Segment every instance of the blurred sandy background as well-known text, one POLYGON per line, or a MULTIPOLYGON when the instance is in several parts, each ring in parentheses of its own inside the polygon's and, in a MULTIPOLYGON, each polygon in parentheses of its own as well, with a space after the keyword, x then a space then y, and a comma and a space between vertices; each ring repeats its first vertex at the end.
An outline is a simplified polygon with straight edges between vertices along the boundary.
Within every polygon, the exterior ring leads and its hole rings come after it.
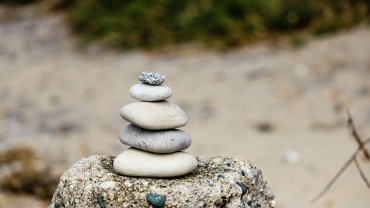
MULTIPOLYGON (((36 167, 42 170, 47 166, 56 177, 81 158, 94 154, 116 155, 128 147, 118 141, 119 131, 128 123, 119 116, 121 106, 134 101, 127 90, 138 82, 137 77, 141 71, 154 71, 166 75, 165 84, 172 88, 173 94, 170 100, 180 106, 188 116, 188 123, 183 129, 193 138, 193 143, 187 151, 194 155, 217 156, 241 156, 249 160, 260 169, 275 194, 278 207, 283 208, 311 207, 340 208, 354 207, 361 208, 370 207, 370 191, 362 181, 355 167, 351 165, 328 192, 316 203, 310 204, 310 200, 319 193, 358 147, 347 131, 344 107, 348 107, 351 111, 360 136, 364 139, 370 137, 370 30, 368 26, 361 26, 326 37, 311 40, 302 48, 293 48, 283 40, 268 40, 224 53, 203 51, 189 47, 153 52, 140 51, 122 52, 113 51, 97 46, 92 46, 85 50, 79 50, 76 46, 76 38, 72 36, 61 15, 43 15, 33 6, 13 11, 11 17, 1 22, 0 29, 0 151, 5 153, 9 149, 25 145, 36 152, 38 159, 36 167)), ((46 207, 45 202, 32 195, 13 193, 0 189, 0 207, 46 207)), ((20 168, 18 164, 0 164, 0 177, 20 168)), ((365 173, 370 177, 370 164, 359 157, 365 173)), ((5 17, 6 10, 0 8, 0 16, 5 17)))

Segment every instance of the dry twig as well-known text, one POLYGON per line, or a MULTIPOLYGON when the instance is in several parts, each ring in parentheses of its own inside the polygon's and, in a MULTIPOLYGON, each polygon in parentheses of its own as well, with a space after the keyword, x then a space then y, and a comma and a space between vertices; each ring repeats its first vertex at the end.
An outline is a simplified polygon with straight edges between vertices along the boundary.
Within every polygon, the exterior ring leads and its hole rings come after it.
POLYGON ((354 162, 356 166, 356 167, 358 170, 361 176, 361 177, 369 189, 370 189, 370 184, 368 179, 367 179, 356 158, 354 158, 354 162))
POLYGON ((356 158, 358 154, 362 151, 366 159, 370 160, 370 155, 366 148, 365 149, 366 144, 370 143, 370 138, 363 142, 361 140, 357 133, 352 117, 348 109, 346 111, 348 118, 347 122, 347 126, 351 134, 355 139, 358 144, 358 148, 353 154, 351 157, 343 166, 318 195, 311 200, 311 203, 314 203, 324 195, 336 181, 352 162, 354 162, 358 171, 359 171, 361 177, 369 189, 370 189, 370 184, 364 173, 361 168, 361 167, 356 158))
POLYGON ((355 139, 358 144, 359 148, 361 148, 365 157, 369 160, 370 160, 370 155, 368 151, 366 149, 364 144, 361 140, 358 134, 356 129, 351 115, 349 110, 347 108, 346 111, 348 118, 347 123, 347 127, 349 130, 351 134, 355 139))

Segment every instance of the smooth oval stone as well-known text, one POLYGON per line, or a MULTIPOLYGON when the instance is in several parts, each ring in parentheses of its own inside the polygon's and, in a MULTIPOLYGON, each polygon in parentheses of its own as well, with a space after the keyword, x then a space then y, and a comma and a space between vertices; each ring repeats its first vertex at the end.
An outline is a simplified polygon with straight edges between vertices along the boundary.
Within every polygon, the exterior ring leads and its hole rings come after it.
POLYGON ((172 94, 172 90, 168 86, 162 85, 157 86, 145 84, 135 84, 137 85, 133 85, 130 89, 130 95, 135 99, 145 101, 157 101, 164 100, 170 98, 172 94))
POLYGON ((189 135, 185 132, 177 129, 163 130, 149 130, 141 128, 132 124, 130 124, 121 130, 119 138, 121 142, 127 145, 146 151, 157 153, 170 153, 186 149, 191 145, 191 139, 189 135))
POLYGON ((197 159, 189 153, 183 152, 177 152, 169 154, 160 154, 152 153, 137 149, 133 148, 130 148, 118 155, 114 160, 113 165, 116 172, 123 175, 127 176, 148 177, 158 177, 163 178, 181 176, 186 174, 190 172, 196 168, 198 163, 197 159))
POLYGON ((138 79, 142 82, 146 84, 155 85, 161 85, 165 80, 165 76, 155 72, 143 72, 139 75, 138 79))
POLYGON ((186 125, 187 121, 187 118, 184 112, 175 104, 167 100, 162 101, 154 102, 136 102, 128 104, 122 107, 120 111, 120 115, 126 120, 131 123, 142 128, 150 130, 156 130, 171 129, 180 127, 186 125))

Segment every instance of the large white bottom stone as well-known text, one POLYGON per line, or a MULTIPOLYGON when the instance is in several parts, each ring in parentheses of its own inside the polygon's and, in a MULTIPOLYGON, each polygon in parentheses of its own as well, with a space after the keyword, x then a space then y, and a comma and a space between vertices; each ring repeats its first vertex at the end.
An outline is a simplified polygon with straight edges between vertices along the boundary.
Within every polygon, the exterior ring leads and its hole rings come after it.
POLYGON ((160 154, 152 153, 140 150, 134 148, 130 148, 118 155, 115 159, 113 164, 114 170, 123 175, 127 176, 150 177, 158 177, 162 178, 171 177, 181 176, 187 174, 192 171, 197 167, 198 163, 195 157, 188 153, 184 152, 177 152, 169 154, 160 154))

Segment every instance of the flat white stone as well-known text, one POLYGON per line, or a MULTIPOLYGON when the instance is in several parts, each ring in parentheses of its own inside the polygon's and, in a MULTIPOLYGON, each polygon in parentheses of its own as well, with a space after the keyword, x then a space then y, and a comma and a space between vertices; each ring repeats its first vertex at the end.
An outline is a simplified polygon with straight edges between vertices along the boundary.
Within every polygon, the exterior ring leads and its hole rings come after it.
POLYGON ((147 101, 157 101, 164 100, 170 98, 172 94, 172 90, 168 86, 162 85, 153 85, 143 84, 139 83, 141 84, 136 84, 131 87, 129 92, 130 92, 131 97, 138 100, 147 101))
POLYGON ((120 111, 120 115, 126 120, 131 123, 142 128, 150 130, 156 130, 171 129, 180 127, 186 125, 187 121, 187 118, 184 112, 175 104, 167 100, 162 101, 152 102, 136 102, 128 104, 122 107, 120 111))
POLYGON ((162 178, 171 177, 181 176, 186 174, 197 168, 198 162, 196 158, 190 154, 185 152, 177 152, 169 154, 160 154, 152 153, 140 150, 134 148, 130 148, 118 155, 114 160, 113 164, 114 168, 118 173, 126 176, 149 177, 158 177, 162 178))
POLYGON ((170 153, 186 149, 191 145, 191 139, 189 135, 185 132, 177 129, 163 130, 147 130, 131 124, 122 129, 119 137, 120 141, 125 144, 142 150, 157 153, 170 153))

